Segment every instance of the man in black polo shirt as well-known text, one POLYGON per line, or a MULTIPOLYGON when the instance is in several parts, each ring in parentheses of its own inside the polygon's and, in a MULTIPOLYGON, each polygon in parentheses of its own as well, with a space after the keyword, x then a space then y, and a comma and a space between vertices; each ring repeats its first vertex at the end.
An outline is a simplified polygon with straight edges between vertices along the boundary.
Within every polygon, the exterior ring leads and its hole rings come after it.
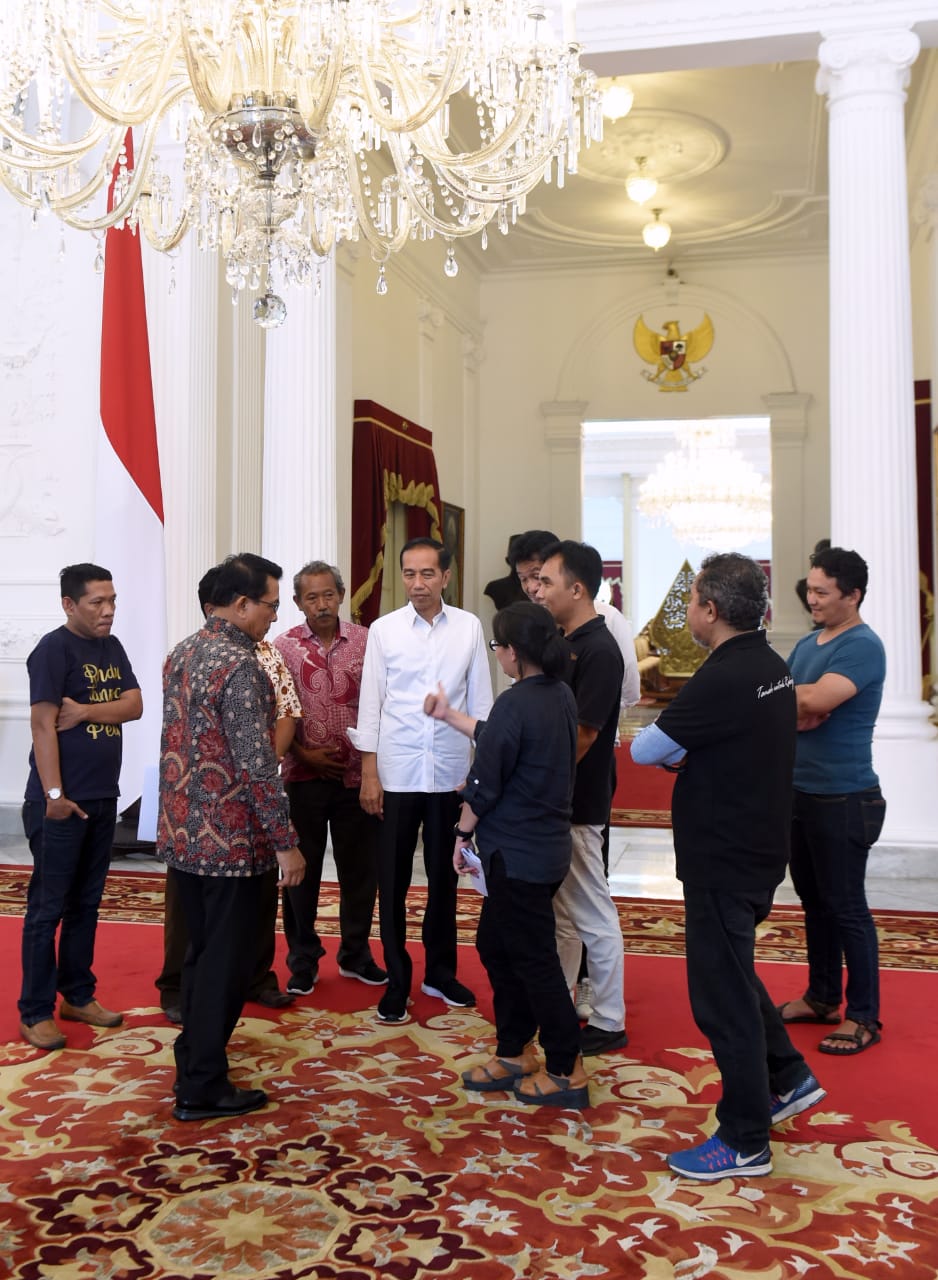
POLYGON ((611 899, 603 868, 602 833, 609 816, 612 796, 613 756, 624 668, 621 650, 593 605, 602 580, 602 560, 596 548, 565 539, 545 548, 536 596, 548 609, 571 647, 570 683, 577 703, 577 764, 573 799, 571 868, 554 898, 559 956, 571 992, 577 982, 583 943, 588 948, 592 1013, 581 1033, 581 1051, 586 1056, 626 1046, 623 976, 623 942, 617 911, 611 899))
POLYGON ((768 601, 766 575, 752 559, 735 553, 706 558, 691 590, 686 619, 696 642, 711 650, 708 659, 656 721, 633 739, 632 756, 637 763, 677 766, 672 813, 678 879, 683 881, 686 921, 686 956, 690 1002, 697 1026, 710 1041, 723 1084, 715 1135, 700 1145, 669 1156, 669 1168, 684 1176, 704 1180, 771 1173, 769 1127, 816 1104, 826 1095, 794 1046, 754 967, 755 928, 771 911, 774 889, 783 879, 788 858, 796 720, 795 686, 783 659, 769 648, 762 624, 768 601))

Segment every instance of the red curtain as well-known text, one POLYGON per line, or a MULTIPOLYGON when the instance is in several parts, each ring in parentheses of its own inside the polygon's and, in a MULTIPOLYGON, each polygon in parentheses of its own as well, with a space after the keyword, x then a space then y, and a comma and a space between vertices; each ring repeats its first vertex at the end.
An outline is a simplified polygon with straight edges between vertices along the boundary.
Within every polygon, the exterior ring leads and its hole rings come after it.
POLYGON ((407 506, 407 538, 426 536, 440 539, 440 494, 431 433, 372 401, 358 400, 354 404, 354 426, 352 472, 352 593, 350 607, 353 619, 368 626, 378 615, 388 528, 388 508, 393 501, 407 506))

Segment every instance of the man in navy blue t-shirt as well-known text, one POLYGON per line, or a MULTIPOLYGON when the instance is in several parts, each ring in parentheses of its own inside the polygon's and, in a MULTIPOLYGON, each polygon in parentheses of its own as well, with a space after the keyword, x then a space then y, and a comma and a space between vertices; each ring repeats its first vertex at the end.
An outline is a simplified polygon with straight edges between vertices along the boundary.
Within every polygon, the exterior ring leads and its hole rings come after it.
POLYGON ((123 1017, 102 1007, 95 998, 96 981, 92 968, 98 910, 109 864, 115 826, 122 746, 121 725, 142 715, 142 696, 125 651, 111 634, 116 598, 111 573, 98 565, 83 563, 61 570, 61 595, 67 623, 44 636, 27 659, 30 688, 32 746, 23 813, 24 828, 33 858, 22 937, 23 982, 19 1004, 21 1034, 32 1046, 45 1050, 61 1048, 66 1042, 53 1017, 57 991, 61 994, 60 1015, 65 1019, 99 1027, 119 1026, 123 1017))

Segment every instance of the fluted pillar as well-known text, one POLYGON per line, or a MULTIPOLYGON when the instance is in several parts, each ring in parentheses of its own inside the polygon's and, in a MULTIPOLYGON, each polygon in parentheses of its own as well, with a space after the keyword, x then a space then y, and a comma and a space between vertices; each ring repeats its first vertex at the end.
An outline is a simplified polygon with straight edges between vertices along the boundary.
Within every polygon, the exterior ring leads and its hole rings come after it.
POLYGON ((794 584, 806 573, 808 549, 804 544, 804 444, 807 433, 807 411, 813 396, 806 393, 789 392, 768 394, 762 398, 770 417, 772 502, 772 642, 783 654, 787 654, 797 639, 809 629, 810 622, 794 591, 794 584))
POLYGON ((197 628, 201 620, 195 587, 205 570, 218 560, 216 533, 217 500, 218 256, 198 250, 193 236, 187 236, 174 259, 150 253, 144 255, 150 349, 164 501, 168 643, 172 645, 197 628))
POLYGON ((874 744, 874 757, 889 807, 884 842, 938 846, 938 800, 934 780, 938 773, 938 742, 921 695, 909 237, 904 104, 911 66, 919 51, 919 38, 909 29, 836 34, 821 43, 817 88, 827 95, 829 109, 831 535, 833 543, 857 549, 870 564, 870 590, 861 612, 885 643, 888 665, 885 692, 874 744))
POLYGON ((262 509, 264 442, 264 345, 263 332, 253 319, 253 294, 244 293, 233 311, 232 340, 232 379, 230 474, 229 486, 231 510, 231 551, 256 551, 262 546, 262 509))
POLYGON ((544 439, 549 459, 549 499, 547 527, 553 530, 562 538, 582 538, 582 423, 589 405, 585 401, 554 401, 541 403, 540 410, 545 423, 544 439))
MULTIPOLYGON (((281 328, 267 332, 265 376, 263 474, 263 554, 284 566, 281 599, 286 603, 292 595, 292 575, 313 557, 334 563, 337 556, 336 481, 336 307, 335 267, 334 254, 320 266, 320 288, 299 288, 283 292, 289 315, 281 328)), ((284 609, 282 620, 289 621, 290 614, 284 609)))

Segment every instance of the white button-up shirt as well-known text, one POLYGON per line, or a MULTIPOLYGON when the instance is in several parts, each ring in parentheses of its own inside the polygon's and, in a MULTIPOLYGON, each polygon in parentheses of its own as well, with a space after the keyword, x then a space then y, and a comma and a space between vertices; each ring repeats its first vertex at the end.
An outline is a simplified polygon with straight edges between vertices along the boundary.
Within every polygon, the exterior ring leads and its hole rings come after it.
POLYGON ((481 720, 487 717, 493 701, 490 675, 481 623, 475 615, 447 605, 428 623, 409 605, 377 619, 370 625, 362 676, 357 728, 347 731, 354 746, 362 752, 377 752, 378 776, 385 791, 432 793, 451 791, 466 778, 470 760, 470 740, 446 724, 423 714, 424 697, 442 684, 451 706, 481 720))

